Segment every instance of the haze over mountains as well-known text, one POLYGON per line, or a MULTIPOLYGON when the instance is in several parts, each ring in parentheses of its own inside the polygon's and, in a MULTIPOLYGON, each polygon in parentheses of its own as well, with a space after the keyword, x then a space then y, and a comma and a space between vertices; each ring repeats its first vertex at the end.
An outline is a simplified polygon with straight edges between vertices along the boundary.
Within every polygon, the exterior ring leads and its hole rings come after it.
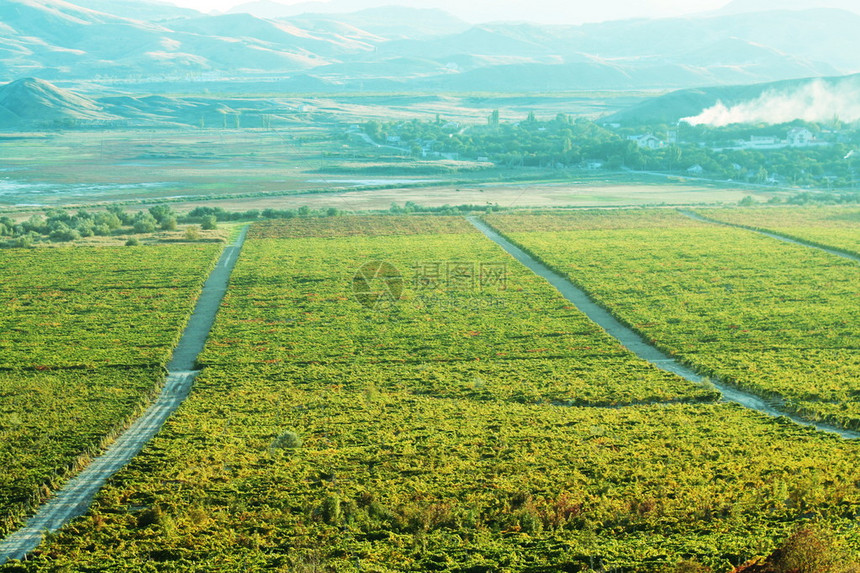
MULTIPOLYGON (((857 31, 860 27, 860 14, 833 8, 738 13, 737 7, 693 18, 616 21, 578 26, 551 26, 521 23, 496 23, 473 26, 443 11, 398 7, 378 8, 344 14, 306 14, 283 18, 264 18, 242 13, 208 15, 169 5, 125 0, 0 0, 0 79, 3 83, 24 77, 38 77, 54 82, 96 79, 103 84, 120 83, 124 89, 160 81, 185 82, 184 90, 210 83, 238 82, 246 89, 322 92, 355 91, 535 91, 595 89, 658 89, 753 83, 804 77, 835 76, 860 71, 857 31)), ((747 0, 768 9, 772 0, 747 0)))
MULTIPOLYGON (((473 0, 466 2, 455 0, 397 0, 397 4, 414 8, 434 8, 446 11, 473 24, 504 21, 522 21, 549 24, 565 24, 569 25, 622 19, 663 18, 711 12, 718 14, 757 12, 776 10, 801 10, 817 8, 835 8, 860 13, 860 5, 851 0, 697 0, 693 3, 688 0, 604 0, 600 2, 559 2, 555 0, 532 0, 528 2, 487 0, 473 0)), ((390 4, 393 0, 312 0, 308 1, 282 0, 247 0, 226 11, 234 13, 246 12, 262 17, 290 17, 305 13, 320 13, 335 14, 353 12, 390 4)), ((199 6, 199 0, 173 0, 178 3, 199 6)), ((212 0, 203 8, 211 12, 212 0)))

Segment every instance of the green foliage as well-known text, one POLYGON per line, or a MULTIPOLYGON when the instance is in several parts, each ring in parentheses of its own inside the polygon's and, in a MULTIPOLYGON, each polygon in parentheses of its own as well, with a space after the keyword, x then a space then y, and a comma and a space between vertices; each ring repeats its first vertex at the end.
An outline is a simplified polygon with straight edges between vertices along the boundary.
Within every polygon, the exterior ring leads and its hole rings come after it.
MULTIPOLYGON (((96 509, 50 540, 31 560, 5 568, 26 571, 73 569, 219 571, 627 571, 691 573, 722 572, 753 557, 772 553, 811 514, 832 530, 833 546, 860 549, 860 536, 853 524, 860 507, 858 444, 749 412, 740 406, 713 402, 714 394, 640 362, 582 316, 541 279, 520 266, 458 218, 393 216, 295 219, 254 225, 201 360, 206 366, 187 399, 150 445, 98 495, 96 509), (414 273, 428 262, 498 262, 508 264, 505 288, 456 288, 447 282, 428 288, 428 276, 414 273), (360 304, 350 293, 356 269, 370 260, 388 260, 406 279, 401 299, 371 310, 360 304), (272 455, 273 436, 295 435, 303 444, 286 455, 272 455)), ((585 255, 600 244, 587 234, 600 235, 611 244, 588 259, 590 269, 609 268, 665 233, 667 240, 690 239, 702 226, 669 213, 593 213, 573 219, 585 255), (613 236, 626 238, 625 248, 613 243, 613 236)), ((507 223, 571 230, 571 218, 513 216, 507 223)), ((645 252, 636 259, 642 271, 685 254, 645 252)), ((661 294, 636 284, 629 295, 645 306, 661 294)), ((716 261, 727 275, 740 259, 727 256, 716 261)), ((570 238, 561 234, 554 250, 569 253, 570 238)), ((622 265, 617 281, 637 273, 622 265)))
POLYGON ((170 218, 175 216, 170 206, 166 205, 158 205, 160 206, 150 207, 149 212, 156 221, 157 223, 162 224, 166 220, 170 218))
POLYGON ((167 245, 130 249, 111 247, 79 247, 71 249, 0 250, 0 264, 4 270, 4 279, 0 285, 0 303, 5 311, 0 316, 0 369, 48 367, 74 367, 130 365, 147 367, 167 363, 179 331, 218 251, 218 245, 167 245))
MULTIPOLYGON (((188 398, 148 448, 98 495, 98 509, 50 541, 41 553, 20 566, 29 571, 63 568, 141 569, 149 566, 156 551, 164 567, 193 571, 301 570, 444 571, 604 570, 697 572, 718 571, 774 549, 796 523, 813 510, 855 549, 860 541, 850 524, 859 508, 857 445, 753 414, 736 405, 687 403, 714 396, 637 360, 566 304, 545 282, 510 261, 506 289, 483 292, 440 287, 424 293, 411 280, 399 302, 371 311, 351 298, 352 275, 364 261, 383 258, 404 271, 421 262, 455 260, 493 261, 505 255, 459 220, 436 217, 341 217, 333 219, 298 219, 255 225, 234 272, 230 289, 202 359, 206 367, 188 398), (272 436, 294 435, 283 428, 302 428, 302 445, 287 456, 271 456, 272 436)), ((625 214, 613 223, 621 227, 641 224, 637 214, 625 214)))
POLYGON ((704 215, 718 220, 750 227, 777 232, 786 236, 860 255, 860 208, 847 206, 817 206, 813 208, 786 207, 761 209, 709 209, 700 211, 704 215))
POLYGON ((151 233, 155 231, 157 227, 157 221, 150 213, 141 211, 136 214, 132 226, 135 233, 151 233))
POLYGON ((737 568, 733 573, 857 573, 860 569, 860 562, 826 524, 806 524, 796 531, 768 557, 755 559, 737 568))
POLYGON ((88 456, 98 453, 104 440, 112 436, 146 404, 162 378, 161 369, 154 367, 68 369, 44 367, 37 370, 25 369, 0 372, 0 457, 3 461, 3 470, 0 474, 0 536, 19 524, 26 512, 42 501, 71 474, 80 469, 88 456))
POLYGON ((201 230, 213 230, 217 228, 217 219, 215 215, 207 215, 202 218, 201 225, 201 230))
POLYGON ((160 221, 160 229, 166 231, 175 231, 177 228, 177 219, 172 216, 168 216, 160 221))
POLYGON ((555 401, 572 404, 611 405, 679 399, 710 401, 716 395, 638 361, 570 305, 555 290, 526 269, 512 265, 463 218, 419 216, 354 216, 328 219, 298 219, 258 223, 251 229, 240 265, 234 270, 232 291, 239 299, 219 315, 214 338, 199 359, 203 365, 269 364, 321 378, 336 380, 341 362, 352 362, 352 369, 336 383, 361 391, 371 382, 378 388, 399 387, 441 396, 485 396, 522 402, 555 401), (399 270, 405 285, 400 301, 373 309, 364 308, 353 295, 353 274, 368 260, 385 260, 399 270), (465 261, 466 283, 449 287, 449 274, 454 261, 465 261), (270 327, 264 343, 247 329, 258 321, 270 327), (307 317, 325 316, 334 311, 340 318, 335 325, 307 317), (492 283, 485 274, 495 268, 504 275, 492 283), (390 365, 382 371, 373 365, 382 360, 390 365), (417 273, 425 266, 433 276, 423 277, 417 273), (476 376, 483 381, 479 387, 473 383, 476 376))
POLYGON ((302 447, 302 439, 295 431, 288 430, 277 437, 272 443, 271 448, 276 449, 296 449, 302 447))
POLYGON ((185 240, 190 241, 196 241, 200 239, 200 230, 194 227, 187 227, 183 235, 185 240))
POLYGON ((163 378, 163 370, 218 249, 212 246, 165 246, 127 250, 115 248, 36 249, 0 252, 0 264, 6 273, 0 289, 0 302, 5 310, 0 317, 0 459, 4 470, 0 475, 0 535, 21 524, 21 518, 94 454, 149 402, 163 378))
POLYGON ((702 372, 782 402, 787 409, 816 420, 824 420, 849 428, 860 428, 860 405, 855 398, 860 390, 860 352, 858 342, 860 271, 856 264, 807 247, 787 244, 749 231, 693 221, 677 213, 657 211, 612 211, 537 215, 517 214, 487 215, 489 221, 589 292, 597 301, 663 349, 702 372))

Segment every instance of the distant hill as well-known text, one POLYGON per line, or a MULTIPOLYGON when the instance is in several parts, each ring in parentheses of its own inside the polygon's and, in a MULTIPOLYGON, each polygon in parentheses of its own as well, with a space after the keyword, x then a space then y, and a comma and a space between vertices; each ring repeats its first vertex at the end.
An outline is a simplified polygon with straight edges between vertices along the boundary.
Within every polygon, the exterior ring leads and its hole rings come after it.
POLYGON ((419 39, 451 35, 463 32, 472 26, 442 10, 409 8, 401 6, 388 6, 380 8, 372 8, 344 14, 318 14, 310 13, 293 16, 288 20, 311 26, 321 21, 342 23, 358 29, 364 30, 386 40, 409 39, 419 39))
POLYGON ((820 8, 838 9, 860 13, 860 5, 854 0, 734 0, 716 12, 722 14, 736 14, 756 12, 766 12, 776 10, 806 10, 820 8))
POLYGON ((167 2, 148 0, 150 1, 132 0, 74 0, 72 4, 93 10, 135 20, 148 21, 156 21, 184 17, 194 17, 201 13, 192 9, 179 7, 167 2))
POLYGON ((0 124, 45 123, 61 120, 107 120, 118 119, 118 117, 105 112, 102 106, 95 101, 67 90, 61 89, 48 82, 33 78, 25 78, 0 87, 0 124))

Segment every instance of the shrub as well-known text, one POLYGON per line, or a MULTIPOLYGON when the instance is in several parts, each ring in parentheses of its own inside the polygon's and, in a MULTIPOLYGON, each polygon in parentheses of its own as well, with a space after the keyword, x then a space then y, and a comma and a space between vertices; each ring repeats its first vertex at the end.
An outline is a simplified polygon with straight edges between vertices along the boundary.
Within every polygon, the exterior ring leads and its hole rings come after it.
POLYGON ((765 559, 757 558, 735 569, 733 573, 860 573, 860 566, 838 542, 832 532, 819 526, 807 525, 797 531, 787 539, 785 543, 765 559))
POLYGON ((331 524, 336 524, 340 522, 342 517, 341 502, 339 498, 335 495, 328 495, 322 502, 319 508, 318 513, 324 522, 331 524))
POLYGON ((272 442, 271 447, 273 449, 296 449, 301 447, 303 442, 300 436, 295 432, 288 430, 279 436, 272 442))
POLYGON ((144 528, 153 525, 157 525, 161 523, 164 517, 164 514, 160 507, 156 506, 156 507, 146 509, 140 513, 137 517, 136 523, 138 528, 144 528))
POLYGON ((779 550, 774 553, 769 560, 773 562, 773 570, 778 573, 841 573, 856 572, 860 570, 856 563, 848 566, 846 554, 838 547, 835 537, 829 531, 813 526, 807 526, 794 533, 779 550))
POLYGON ((136 219, 133 225, 133 228, 136 233, 150 233, 155 231, 157 224, 154 218, 153 218, 147 212, 147 215, 136 219))

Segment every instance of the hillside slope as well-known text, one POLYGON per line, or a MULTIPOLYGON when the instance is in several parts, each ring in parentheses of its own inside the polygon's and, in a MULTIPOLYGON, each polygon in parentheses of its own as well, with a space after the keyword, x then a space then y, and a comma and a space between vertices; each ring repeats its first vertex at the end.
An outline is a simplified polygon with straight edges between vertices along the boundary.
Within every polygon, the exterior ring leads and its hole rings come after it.
POLYGON ((37 123, 65 120, 82 120, 86 121, 118 119, 118 116, 106 113, 101 105, 95 101, 67 90, 61 89, 48 82, 33 78, 25 78, 0 87, 0 127, 5 123, 37 123))

